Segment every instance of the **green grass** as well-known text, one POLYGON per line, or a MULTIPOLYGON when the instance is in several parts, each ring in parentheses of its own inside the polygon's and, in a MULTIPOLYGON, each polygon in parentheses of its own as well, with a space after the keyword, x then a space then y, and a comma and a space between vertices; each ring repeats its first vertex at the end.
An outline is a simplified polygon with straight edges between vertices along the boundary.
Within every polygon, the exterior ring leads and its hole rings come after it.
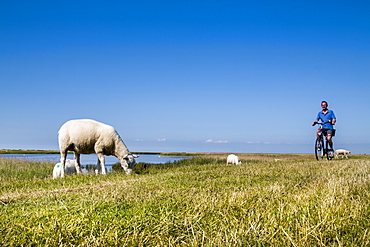
POLYGON ((82 246, 370 246, 370 161, 366 158, 362 158, 318 162, 312 159, 286 160, 278 162, 252 159, 240 166, 234 165, 226 165, 226 160, 202 156, 163 165, 138 164, 136 174, 128 176, 122 173, 111 173, 106 176, 84 175, 69 176, 63 179, 51 180, 53 164, 0 159, 0 246, 36 246, 40 245, 61 246, 77 245, 82 246))

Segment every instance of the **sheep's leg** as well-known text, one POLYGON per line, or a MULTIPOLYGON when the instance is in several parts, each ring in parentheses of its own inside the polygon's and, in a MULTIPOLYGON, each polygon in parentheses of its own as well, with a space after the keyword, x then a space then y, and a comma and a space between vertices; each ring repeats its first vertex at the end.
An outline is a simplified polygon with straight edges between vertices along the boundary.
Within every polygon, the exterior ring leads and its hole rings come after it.
POLYGON ((101 170, 101 164, 99 159, 98 157, 97 164, 95 171, 95 174, 98 175, 101 170))
POLYGON ((102 173, 104 175, 106 175, 105 160, 105 158, 103 154, 101 153, 97 153, 98 157, 99 162, 100 161, 102 173))
POLYGON ((76 168, 77 174, 81 174, 82 173, 80 161, 80 154, 75 152, 74 155, 75 166, 76 168))
POLYGON ((67 151, 62 151, 60 152, 61 156, 61 160, 60 158, 61 166, 60 176, 62 179, 65 175, 65 164, 67 155, 67 151))

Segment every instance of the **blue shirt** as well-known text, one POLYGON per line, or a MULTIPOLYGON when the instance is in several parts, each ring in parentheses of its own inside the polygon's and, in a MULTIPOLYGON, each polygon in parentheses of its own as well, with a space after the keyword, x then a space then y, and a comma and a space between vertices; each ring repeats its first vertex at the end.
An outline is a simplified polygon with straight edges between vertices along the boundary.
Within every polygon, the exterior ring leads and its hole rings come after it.
POLYGON ((336 119, 336 117, 333 111, 329 109, 325 115, 321 110, 318 114, 316 120, 320 120, 324 123, 330 121, 330 123, 327 123, 323 125, 323 128, 326 129, 334 129, 332 124, 331 123, 333 119, 336 119))

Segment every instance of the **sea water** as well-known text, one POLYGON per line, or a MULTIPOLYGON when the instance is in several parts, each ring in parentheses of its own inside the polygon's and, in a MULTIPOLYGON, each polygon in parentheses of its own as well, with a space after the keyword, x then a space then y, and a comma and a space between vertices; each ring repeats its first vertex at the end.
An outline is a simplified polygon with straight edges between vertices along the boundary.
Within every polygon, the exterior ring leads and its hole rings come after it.
MULTIPOLYGON (((180 160, 190 158, 190 156, 173 156, 167 155, 145 154, 138 154, 139 158, 135 158, 136 162, 137 163, 141 162, 145 163, 158 164, 163 164, 180 160)), ((25 160, 35 161, 39 161, 57 163, 60 161, 60 154, 0 154, 0 157, 13 158, 25 160)), ((96 165, 98 159, 96 154, 91 154, 87 155, 80 155, 80 161, 82 166, 89 165, 96 165)), ((114 156, 105 156, 105 163, 107 167, 111 167, 115 164, 120 162, 119 159, 114 156)), ((67 153, 67 159, 73 160, 73 154, 67 153)))

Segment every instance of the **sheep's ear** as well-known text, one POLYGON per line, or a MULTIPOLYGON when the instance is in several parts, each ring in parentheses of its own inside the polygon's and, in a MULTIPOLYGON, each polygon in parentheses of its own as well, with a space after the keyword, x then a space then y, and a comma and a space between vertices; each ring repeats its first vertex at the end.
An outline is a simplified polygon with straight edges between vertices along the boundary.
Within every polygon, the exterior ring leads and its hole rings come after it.
POLYGON ((128 159, 128 156, 131 155, 135 158, 140 157, 138 155, 132 154, 128 154, 124 156, 124 159, 128 159))

